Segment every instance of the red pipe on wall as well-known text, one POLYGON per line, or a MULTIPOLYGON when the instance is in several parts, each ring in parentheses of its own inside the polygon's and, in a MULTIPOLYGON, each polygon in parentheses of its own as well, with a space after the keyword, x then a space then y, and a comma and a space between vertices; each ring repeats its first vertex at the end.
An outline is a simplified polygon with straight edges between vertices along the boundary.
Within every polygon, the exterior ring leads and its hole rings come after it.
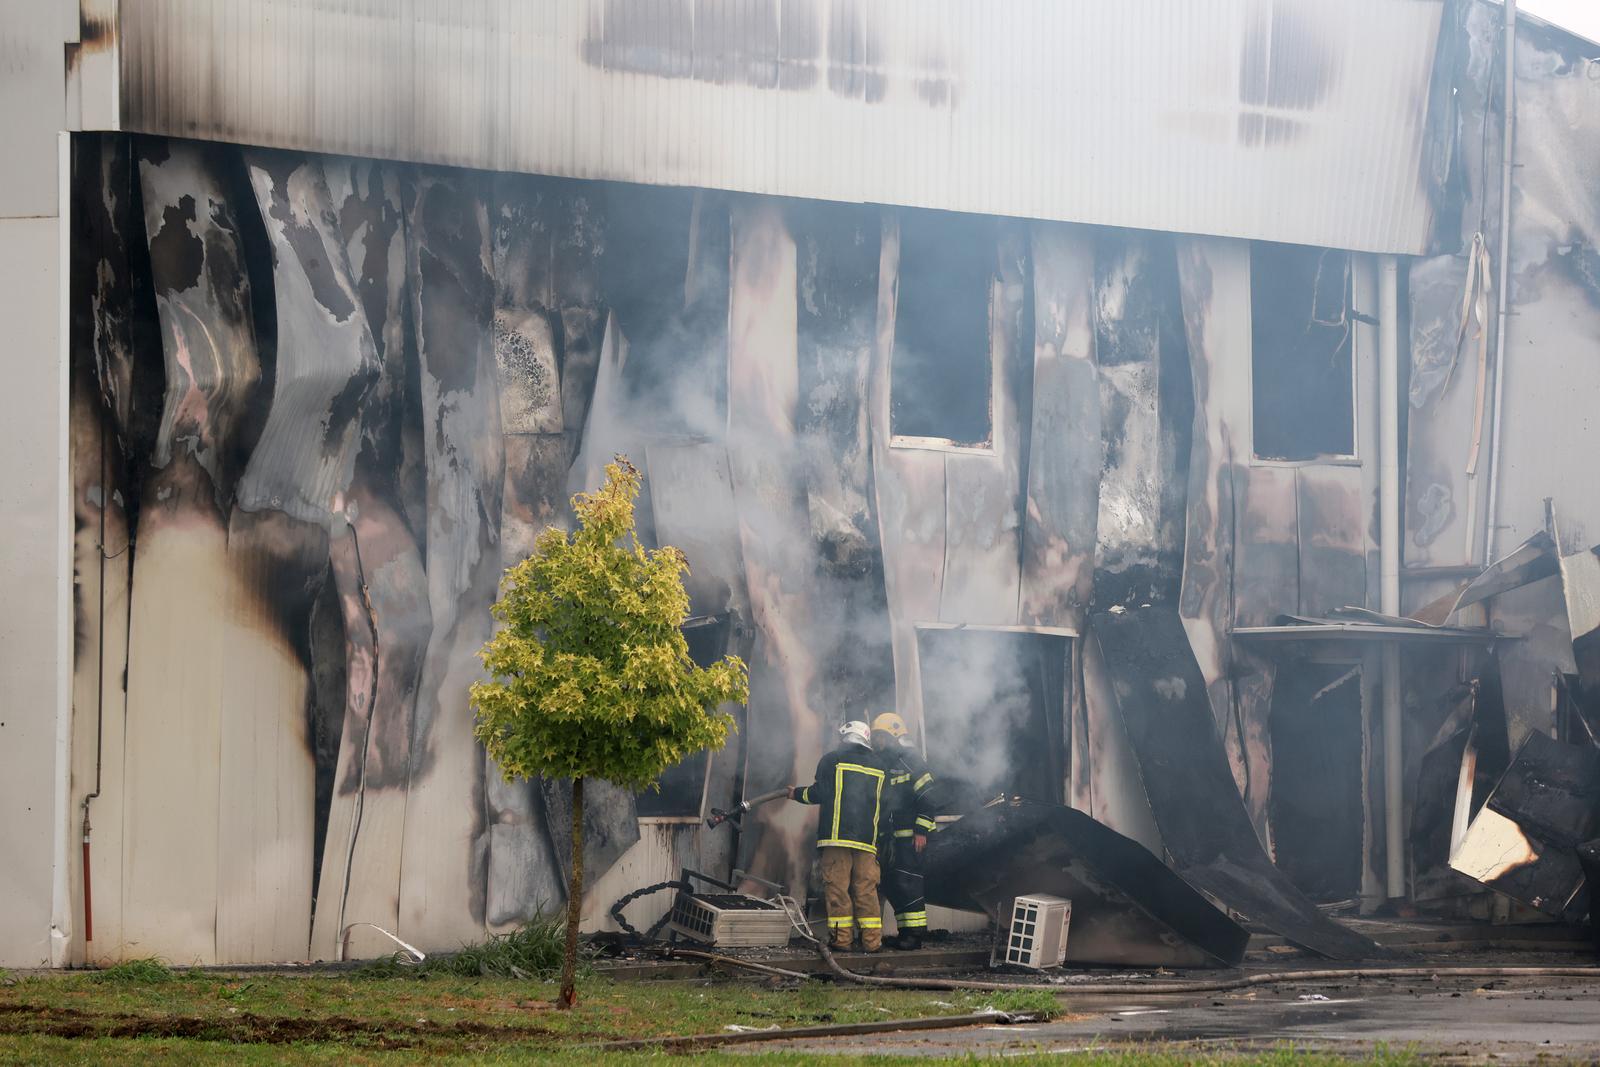
POLYGON ((91 853, 87 809, 82 844, 82 871, 84 912, 85 964, 91 959, 87 948, 93 939, 91 873, 90 857, 91 853))

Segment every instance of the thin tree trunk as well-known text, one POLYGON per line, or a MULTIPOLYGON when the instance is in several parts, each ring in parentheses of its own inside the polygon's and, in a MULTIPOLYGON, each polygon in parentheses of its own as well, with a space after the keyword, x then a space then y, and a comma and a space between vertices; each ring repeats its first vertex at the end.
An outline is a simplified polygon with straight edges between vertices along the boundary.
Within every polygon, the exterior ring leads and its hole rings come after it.
POLYGON ((575 977, 579 927, 582 904, 583 870, 583 777, 575 777, 572 782, 572 847, 571 872, 568 896, 567 922, 561 986, 557 1006, 563 1009, 571 1009, 576 1003, 575 977))

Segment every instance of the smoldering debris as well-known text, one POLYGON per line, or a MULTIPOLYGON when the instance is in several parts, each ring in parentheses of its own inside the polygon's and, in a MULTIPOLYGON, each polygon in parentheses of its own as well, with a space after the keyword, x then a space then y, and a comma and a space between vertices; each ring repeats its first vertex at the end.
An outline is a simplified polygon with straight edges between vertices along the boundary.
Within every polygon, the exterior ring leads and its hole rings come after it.
POLYGON ((970 814, 932 838, 927 855, 929 901, 943 906, 970 909, 978 906, 992 917, 1009 913, 1011 899, 1021 893, 1047 893, 1072 900, 1071 934, 1067 951, 1068 963, 1131 966, 1235 966, 1242 960, 1249 934, 1140 844, 1072 808, 1014 800, 996 803, 970 814))
POLYGON ((1558 918, 1578 922, 1587 912, 1590 891, 1579 849, 1600 831, 1600 750, 1558 742, 1537 732, 1529 735, 1450 858, 1450 867, 1502 894, 1558 918))

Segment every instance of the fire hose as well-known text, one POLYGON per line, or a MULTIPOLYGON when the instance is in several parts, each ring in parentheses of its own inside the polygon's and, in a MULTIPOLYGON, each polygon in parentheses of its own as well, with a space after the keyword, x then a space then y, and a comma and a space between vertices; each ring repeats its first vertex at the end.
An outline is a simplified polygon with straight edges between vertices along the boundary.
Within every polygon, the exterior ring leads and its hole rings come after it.
POLYGON ((1271 972, 1224 979, 1169 982, 1119 982, 1075 984, 1010 983, 926 978, 897 978, 857 974, 840 965, 824 943, 819 941, 819 953, 832 975, 857 984, 934 991, 1000 991, 1020 989, 1043 990, 1062 995, 1133 995, 1207 993, 1294 982, 1313 983, 1370 978, 1408 978, 1471 977, 1475 978, 1568 977, 1600 979, 1600 967, 1526 967, 1350 968, 1271 972))
POLYGON ((755 807, 773 800, 786 798, 790 795, 788 787, 783 787, 744 801, 732 809, 713 808, 705 821, 708 828, 714 829, 730 820, 738 823, 743 815, 755 807))
POLYGON ((1049 983, 1014 983, 928 978, 899 978, 859 974, 841 966, 825 944, 819 942, 819 954, 829 971, 819 974, 800 972, 717 954, 678 949, 671 950, 670 956, 694 958, 772 976, 801 980, 834 977, 857 984, 880 987, 940 991, 997 992, 1015 990, 1042 990, 1058 995, 1135 995, 1209 993, 1296 982, 1313 984, 1371 978, 1528 978, 1561 977, 1600 979, 1600 967, 1523 967, 1351 968, 1269 972, 1223 979, 1168 982, 1114 982, 1071 984, 1049 983))
POLYGON ((689 893, 695 892, 693 885, 685 879, 673 879, 646 886, 631 892, 618 899, 610 908, 610 915, 625 934, 648 941, 655 940, 671 919, 672 914, 670 909, 642 934, 621 913, 627 905, 635 900, 666 889, 675 889, 689 893))
MULTIPOLYGON (((1060 995, 1132 995, 1210 993, 1295 982, 1318 983, 1376 978, 1581 978, 1600 979, 1600 967, 1468 967, 1344 968, 1270 972, 1229 978, 1170 982, 1040 983, 1013 983, 931 978, 900 978, 854 973, 838 963, 824 939, 817 939, 818 953, 831 976, 860 985, 919 990, 996 992, 1021 989, 1046 991, 1060 995)), ((827 976, 788 970, 714 954, 677 950, 677 954, 774 976, 803 980, 827 976)), ((755 806, 790 795, 785 787, 747 800, 730 810, 714 809, 705 822, 710 829, 739 818, 755 806)), ((616 913, 623 905, 637 896, 671 884, 665 883, 625 897, 614 906, 613 914, 626 929, 632 930, 616 913)))

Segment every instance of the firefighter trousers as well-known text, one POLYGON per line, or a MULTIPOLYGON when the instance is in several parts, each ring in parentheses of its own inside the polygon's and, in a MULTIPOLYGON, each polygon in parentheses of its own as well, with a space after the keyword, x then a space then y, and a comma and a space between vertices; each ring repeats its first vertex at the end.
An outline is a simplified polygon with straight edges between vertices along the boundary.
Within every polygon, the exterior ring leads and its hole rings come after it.
POLYGON ((882 879, 884 892, 894 911, 897 926, 900 931, 919 934, 928 926, 924 890, 923 856, 916 852, 911 838, 895 838, 891 851, 880 847, 880 853, 888 856, 882 879))
POLYGON ((880 870, 877 857, 869 851, 833 846, 819 848, 819 861, 832 948, 849 949, 856 931, 860 931, 863 948, 874 952, 882 947, 882 922, 878 896, 880 870))

